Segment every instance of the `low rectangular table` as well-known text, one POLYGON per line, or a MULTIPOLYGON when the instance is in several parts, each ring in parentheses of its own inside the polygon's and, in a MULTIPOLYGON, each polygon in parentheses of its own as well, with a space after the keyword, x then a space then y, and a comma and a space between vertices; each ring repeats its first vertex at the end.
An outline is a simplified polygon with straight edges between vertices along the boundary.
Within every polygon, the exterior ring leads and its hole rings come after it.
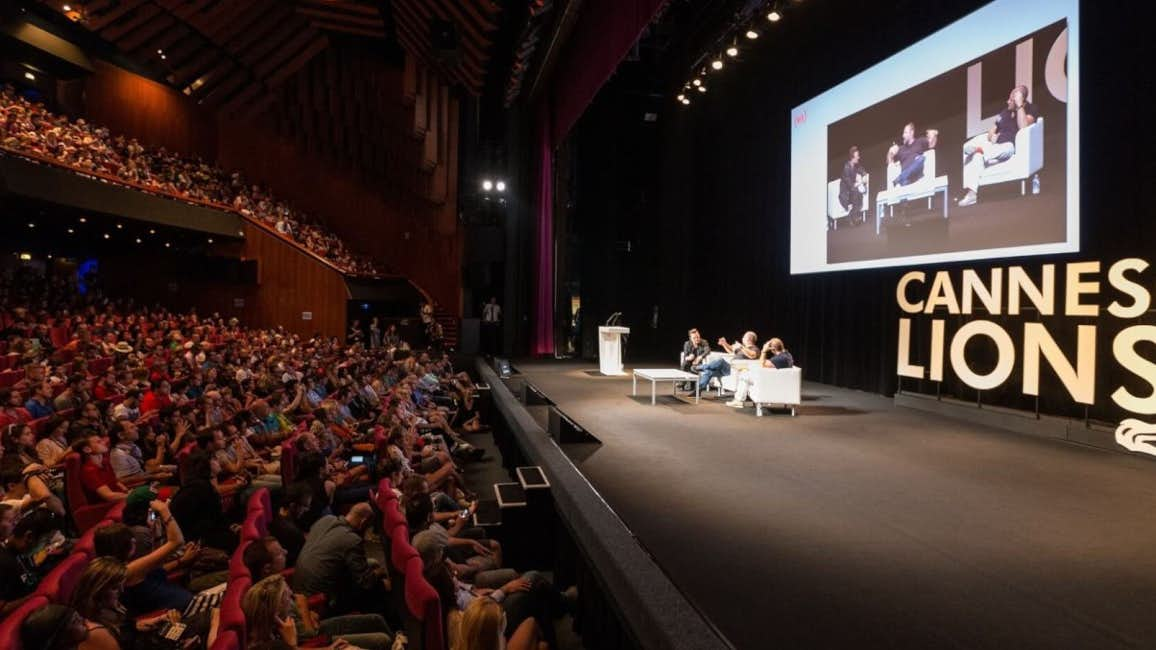
POLYGON ((689 381, 695 384, 695 404, 699 402, 699 397, 698 375, 676 369, 634 369, 633 374, 633 388, 632 395, 637 395, 637 384, 640 377, 645 380, 650 380, 652 384, 652 405, 656 404, 656 383, 670 381, 674 389, 674 393, 677 397, 677 383, 689 381))

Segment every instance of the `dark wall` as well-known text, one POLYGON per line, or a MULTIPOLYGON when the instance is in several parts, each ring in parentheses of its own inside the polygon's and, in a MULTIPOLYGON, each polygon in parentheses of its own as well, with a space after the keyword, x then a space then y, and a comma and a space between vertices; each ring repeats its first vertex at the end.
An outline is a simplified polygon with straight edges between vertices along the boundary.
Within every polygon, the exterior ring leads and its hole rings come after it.
MULTIPOLYGON (((698 326, 712 342, 719 336, 733 337, 748 328, 783 338, 810 380, 890 394, 896 391, 897 281, 908 268, 791 276, 789 272, 789 111, 795 106, 982 6, 983 2, 956 0, 932 3, 901 0, 847 13, 845 3, 799 3, 777 25, 766 29, 759 44, 721 74, 710 74, 710 92, 683 108, 668 96, 662 107, 653 155, 617 164, 601 153, 603 176, 626 174, 626 164, 642 163, 658 194, 654 208, 637 213, 618 208, 611 217, 593 210, 587 228, 621 227, 615 220, 632 219, 642 258, 637 267, 654 265, 658 275, 633 275, 624 265, 591 263, 584 267, 583 285, 610 287, 641 313, 656 299, 663 317, 654 338, 662 350, 676 350, 688 326, 698 326)), ((979 270, 1020 263, 1038 278, 1040 264, 1097 259, 1108 263, 1132 255, 1151 259, 1156 229, 1151 223, 1152 202, 1136 181, 1153 176, 1152 77, 1139 71, 1155 52, 1145 14, 1136 3, 1115 4, 1111 12, 1086 2, 1081 10, 1082 248, 1080 254, 973 263, 965 266, 979 270)), ((639 123, 616 125, 614 115, 635 113, 644 100, 629 100, 630 89, 612 82, 583 121, 578 137, 590 142, 607 139, 605 128, 643 128, 639 123)), ((1051 384, 1041 410, 1075 415, 1072 402, 1046 370, 1043 381, 1051 384)), ((601 195, 580 199, 587 204, 619 205, 634 191, 607 183, 592 188, 601 195)), ((1016 375, 984 400, 1026 406, 1019 396, 1019 359, 1016 375)), ((1054 327, 1060 345, 1074 358, 1075 325, 1054 327)), ((977 393, 956 382, 945 382, 943 392, 974 400, 977 393)), ((1102 360, 1096 384, 1124 381, 1102 360)), ((1101 359, 1110 357, 1111 335, 1099 337, 1101 359)), ((934 392, 936 387, 906 380, 903 388, 934 392)), ((963 268, 959 264, 918 267, 928 271, 963 268)), ((684 79, 669 78, 667 85, 672 96, 684 79)), ((1108 419, 1110 405, 1097 404, 1093 411, 1108 419)), ((1110 390, 1099 389, 1096 395, 1104 402, 1110 390)), ((1010 330, 1018 340, 1021 319, 1010 330)), ((1100 304, 1106 305, 1114 297, 1107 291, 1100 304)), ((1150 270, 1144 285, 1153 288, 1150 270)), ((1137 322, 1153 322, 1150 313, 1137 322)))

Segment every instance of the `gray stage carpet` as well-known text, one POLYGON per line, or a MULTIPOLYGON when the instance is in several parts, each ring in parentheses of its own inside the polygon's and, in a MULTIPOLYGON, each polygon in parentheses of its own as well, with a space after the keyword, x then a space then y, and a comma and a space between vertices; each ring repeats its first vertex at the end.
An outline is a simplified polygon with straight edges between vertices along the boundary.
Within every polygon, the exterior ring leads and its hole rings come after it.
POLYGON ((1156 461, 1009 433, 895 407, 881 396, 808 383, 799 417, 780 414, 755 418, 752 408, 737 412, 717 400, 696 406, 660 394, 658 406, 649 405, 649 383, 632 399, 630 379, 589 376, 590 363, 522 362, 515 366, 558 407, 604 443, 573 448, 580 468, 675 581, 738 648, 1089 648, 1156 647, 1156 461))

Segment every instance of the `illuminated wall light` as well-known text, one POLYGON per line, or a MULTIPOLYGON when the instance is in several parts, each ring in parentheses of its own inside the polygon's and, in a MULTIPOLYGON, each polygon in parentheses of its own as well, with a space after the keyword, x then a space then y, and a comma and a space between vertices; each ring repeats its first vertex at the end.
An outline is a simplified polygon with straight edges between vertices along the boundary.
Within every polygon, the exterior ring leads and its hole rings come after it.
POLYGON ((67 231, 68 234, 72 234, 74 233, 74 229, 70 228, 68 228, 67 231))
POLYGON ((86 223, 86 219, 85 217, 81 217, 77 220, 81 223, 86 223))
POLYGON ((208 238, 207 241, 207 243, 211 244, 215 241, 211 238, 208 238))
POLYGON ((697 78, 692 81, 693 85, 697 87, 697 86, 701 86, 702 82, 701 78, 697 78))
POLYGON ((686 95, 684 94, 679 94, 676 98, 677 101, 686 103, 686 95))
POLYGON ((156 233, 155 229, 149 229, 149 234, 152 235, 156 233))
POLYGON ((748 30, 745 35, 747 39, 754 40, 759 38, 759 33, 754 30, 748 30))
POLYGON ((19 259, 23 261, 29 261, 33 258, 32 257, 30 253, 20 253, 19 255, 19 259))
POLYGON ((104 233, 103 236, 104 239, 110 239, 110 235, 108 233, 104 233))
POLYGON ((68 4, 64 4, 61 9, 65 12, 70 12, 72 9, 70 5, 68 4))
POLYGON ((49 254, 45 257, 49 260, 53 259, 53 255, 49 254))
POLYGON ((29 222, 27 225, 28 228, 35 228, 35 223, 29 222))
POLYGON ((482 181, 482 189, 487 192, 493 190, 493 182, 488 179, 482 181))
POLYGON ((696 89, 698 89, 698 91, 703 93, 707 92, 707 87, 705 86, 700 86, 696 89))
POLYGON ((781 20, 782 14, 776 9, 772 9, 767 15, 767 19, 772 22, 777 22, 781 20))
POLYGON ((685 105, 689 105, 691 103, 689 99, 690 98, 683 97, 680 101, 685 105))
POLYGON ((736 57, 739 52, 738 48, 732 45, 726 49, 726 54, 731 57, 736 57))
POLYGON ((24 78, 31 81, 35 81, 36 79, 35 75, 31 72, 25 72, 23 76, 24 76, 24 78))
POLYGON ((495 189, 499 192, 504 192, 506 189, 506 183, 503 181, 497 181, 495 185, 495 189))
POLYGON ((170 244, 169 242, 165 242, 164 246, 166 247, 164 248, 170 248, 170 244))
POLYGON ((116 228, 119 229, 123 229, 123 225, 118 223, 117 225, 116 223, 116 228))
POLYGON ((141 237, 140 239, 139 237, 135 239, 135 241, 137 244, 141 244, 142 242, 141 237))
POLYGON ((722 59, 715 59, 715 60, 711 62, 711 68, 717 71, 722 69, 724 65, 722 59))

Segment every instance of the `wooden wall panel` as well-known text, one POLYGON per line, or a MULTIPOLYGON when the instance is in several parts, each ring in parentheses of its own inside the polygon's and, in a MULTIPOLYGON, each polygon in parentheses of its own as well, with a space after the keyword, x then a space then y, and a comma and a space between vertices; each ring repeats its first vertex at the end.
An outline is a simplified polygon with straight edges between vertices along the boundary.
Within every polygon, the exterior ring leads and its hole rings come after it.
POLYGON ((194 308, 202 315, 218 313, 225 317, 237 317, 247 326, 269 328, 280 326, 291 332, 307 336, 318 332, 326 336, 343 336, 346 330, 348 289, 341 275, 260 227, 246 223, 244 243, 216 247, 216 255, 238 255, 243 259, 258 262, 257 284, 238 284, 221 281, 222 275, 213 273, 212 260, 146 253, 127 257, 101 258, 101 276, 106 286, 115 295, 130 296, 147 304, 158 303, 178 309, 194 308), (208 266, 192 278, 187 278, 191 265, 208 266), (312 320, 303 320, 302 312, 311 312, 312 320), (243 304, 237 307, 236 299, 241 299, 243 304))
POLYGON ((215 121, 181 94, 172 89, 98 59, 95 64, 96 70, 85 82, 84 101, 86 115, 94 123, 108 127, 112 133, 134 137, 142 142, 210 160, 216 157, 215 121))

